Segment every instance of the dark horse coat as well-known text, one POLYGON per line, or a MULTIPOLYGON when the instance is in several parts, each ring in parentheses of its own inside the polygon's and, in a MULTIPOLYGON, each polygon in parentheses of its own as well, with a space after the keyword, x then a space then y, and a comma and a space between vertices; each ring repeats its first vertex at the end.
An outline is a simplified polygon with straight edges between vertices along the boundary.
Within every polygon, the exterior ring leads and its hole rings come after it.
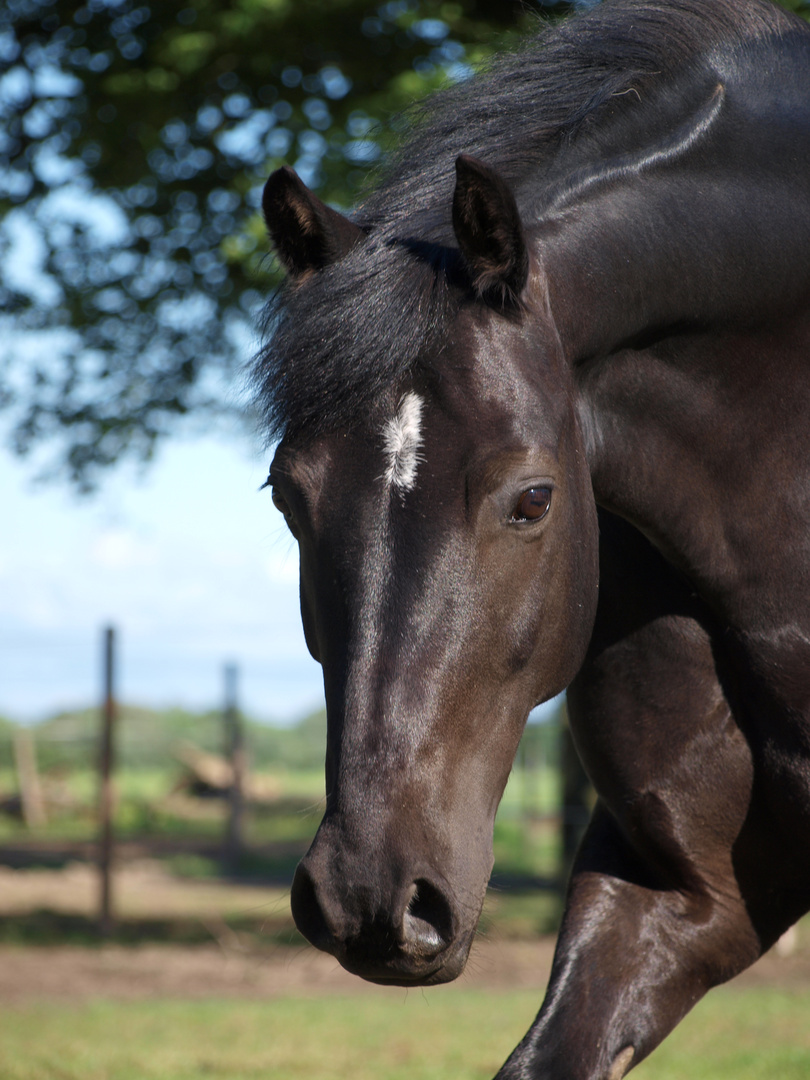
POLYGON ((413 132, 353 221, 326 207, 286 168, 267 181, 263 212, 289 280, 271 310, 272 332, 255 373, 270 436, 281 439, 270 471, 275 500, 300 546, 302 615, 309 648, 323 666, 328 713, 327 812, 292 886, 293 915, 305 936, 366 979, 410 985, 452 980, 466 964, 491 867, 493 818, 529 710, 569 685, 571 728, 599 798, 573 870, 548 994, 535 1024, 498 1075, 501 1080, 615 1080, 648 1054, 707 990, 752 964, 810 905, 810 37, 806 24, 762 0, 609 0, 437 98, 416 116, 413 132))

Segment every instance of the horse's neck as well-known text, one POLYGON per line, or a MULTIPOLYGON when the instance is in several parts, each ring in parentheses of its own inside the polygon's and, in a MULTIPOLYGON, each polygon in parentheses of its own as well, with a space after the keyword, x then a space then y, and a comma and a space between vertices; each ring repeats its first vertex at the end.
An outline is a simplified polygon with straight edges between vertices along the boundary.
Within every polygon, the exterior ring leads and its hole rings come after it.
POLYGON ((590 146, 561 157, 550 172, 558 177, 534 235, 539 260, 547 269, 554 317, 572 363, 616 352, 621 345, 678 326, 761 325, 794 308, 810 287, 810 108, 806 92, 806 72, 810 63, 810 32, 792 36, 774 56, 774 42, 756 42, 742 64, 734 56, 697 76, 686 76, 651 106, 657 133, 648 133, 642 109, 631 124, 624 120, 602 146, 593 145, 594 163, 581 164, 590 146))
POLYGON ((808 173, 799 188, 776 176, 770 186, 759 177, 730 173, 722 177, 680 172, 621 191, 614 191, 557 223, 539 239, 539 258, 547 273, 553 314, 567 354, 574 366, 610 354, 627 345, 691 327, 709 329, 741 325, 764 326, 797 309, 810 285, 810 135, 803 156, 808 173))
POLYGON ((725 617, 748 626, 784 586, 756 570, 775 519, 794 561, 785 560, 784 611, 791 610, 790 591, 804 603, 810 584, 805 548, 810 524, 805 508, 810 444, 805 417, 810 409, 810 381, 805 377, 810 338, 810 126, 791 114, 740 126, 733 112, 708 149, 670 168, 611 184, 541 227, 537 235, 539 258, 547 273, 553 314, 578 385, 597 501, 635 523, 714 601, 725 617))

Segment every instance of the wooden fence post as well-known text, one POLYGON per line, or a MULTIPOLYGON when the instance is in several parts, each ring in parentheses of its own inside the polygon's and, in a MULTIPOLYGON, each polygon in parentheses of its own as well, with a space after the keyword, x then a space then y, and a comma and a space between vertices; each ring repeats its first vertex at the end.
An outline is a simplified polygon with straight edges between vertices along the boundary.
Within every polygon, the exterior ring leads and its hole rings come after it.
POLYGON ((244 788, 246 764, 242 724, 238 708, 237 695, 238 667, 233 664, 227 664, 224 670, 225 693, 224 702, 224 719, 226 731, 226 756, 231 766, 231 784, 229 792, 229 804, 223 854, 223 860, 226 872, 236 873, 239 868, 243 843, 242 831, 244 804, 244 788))
POLYGON ((99 931, 102 937, 110 936, 113 924, 112 901, 113 828, 114 793, 113 788, 114 753, 115 689, 115 631, 112 626, 104 629, 102 721, 100 743, 99 774, 99 856, 100 890, 99 931))
POLYGON ((15 732, 13 742, 14 757, 19 789, 23 819, 28 828, 34 828, 46 824, 47 818, 37 764, 34 737, 29 728, 20 728, 15 732))

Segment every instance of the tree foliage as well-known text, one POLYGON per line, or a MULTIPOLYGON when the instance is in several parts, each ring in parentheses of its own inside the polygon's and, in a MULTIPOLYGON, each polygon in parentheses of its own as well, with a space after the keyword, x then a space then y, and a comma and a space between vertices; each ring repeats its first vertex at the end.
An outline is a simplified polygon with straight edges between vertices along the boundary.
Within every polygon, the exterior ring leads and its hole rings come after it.
MULTIPOLYGON (((331 203, 349 207, 379 157, 402 109, 444 81, 466 77, 476 64, 529 29, 540 15, 565 15, 574 4, 537 0, 393 0, 379 5, 365 0, 96 0, 6 0, 0 11, 0 400, 6 409, 13 448, 23 454, 45 443, 59 448, 51 464, 85 488, 92 485, 99 469, 131 452, 146 457, 180 415, 236 405, 227 388, 252 315, 275 280, 258 211, 262 183, 272 169, 288 161, 331 203)), ((806 0, 785 0, 785 6, 807 10, 806 0)))
POLYGON ((179 415, 229 405, 228 380, 251 316, 274 281, 258 211, 261 187, 270 170, 288 161, 333 203, 348 205, 381 152, 392 115, 445 79, 462 77, 477 60, 529 21, 520 1, 479 0, 460 3, 402 0, 380 6, 356 0, 162 0, 149 6, 138 0, 10 0, 0 14, 0 203, 3 213, 0 284, 3 332, 0 342, 0 401, 9 411, 14 449, 22 453, 55 438, 63 469, 81 486, 91 486, 99 469, 131 451, 146 456, 179 415))

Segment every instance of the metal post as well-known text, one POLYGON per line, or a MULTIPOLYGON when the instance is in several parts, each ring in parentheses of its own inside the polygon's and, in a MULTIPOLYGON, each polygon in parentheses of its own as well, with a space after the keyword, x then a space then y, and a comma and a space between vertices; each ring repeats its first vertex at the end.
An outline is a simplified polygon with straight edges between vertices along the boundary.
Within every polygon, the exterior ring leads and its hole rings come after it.
POLYGON ((226 732, 226 750, 231 769, 232 778, 229 793, 229 808, 223 855, 226 872, 233 873, 238 871, 242 849, 242 824, 244 805, 244 783, 246 766, 242 724, 238 709, 237 696, 238 668, 233 664, 227 664, 224 670, 225 693, 224 708, 224 717, 226 732))
POLYGON ((114 792, 113 788, 115 697, 115 631, 112 626, 104 629, 102 725, 101 732, 99 769, 100 775, 99 802, 100 831, 99 836, 100 905, 99 920, 99 932, 104 938, 110 935, 113 923, 111 882, 114 844, 113 827, 114 792))

